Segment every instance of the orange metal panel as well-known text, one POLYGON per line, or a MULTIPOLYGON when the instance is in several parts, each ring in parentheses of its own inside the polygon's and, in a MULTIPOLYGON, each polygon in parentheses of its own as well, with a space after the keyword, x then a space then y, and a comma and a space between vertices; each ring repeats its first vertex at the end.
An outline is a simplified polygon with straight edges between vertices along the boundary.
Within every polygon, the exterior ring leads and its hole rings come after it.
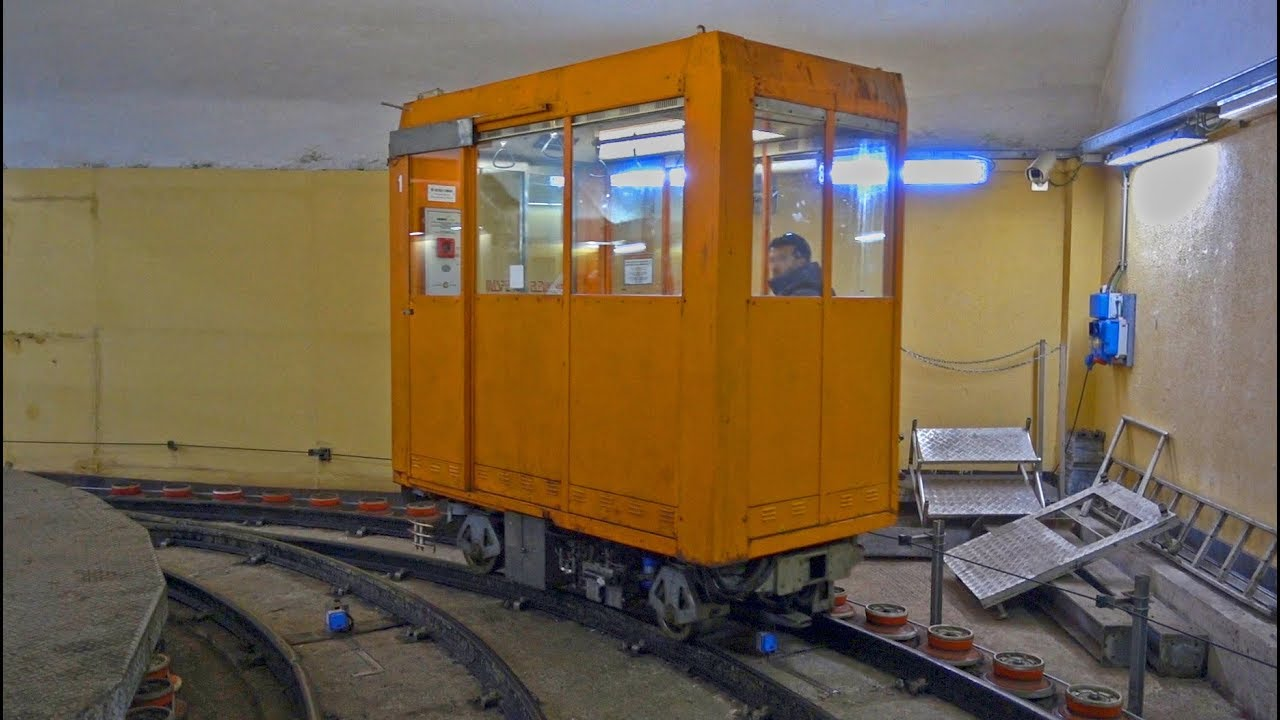
POLYGON ((823 495, 851 488, 874 486, 896 487, 896 466, 893 462, 897 433, 892 444, 884 431, 894 412, 894 391, 890 382, 899 351, 893 343, 894 301, 890 299, 837 299, 827 304, 824 343, 824 352, 828 358, 839 359, 824 365, 822 488, 823 495))
POLYGON ((768 504, 750 508, 748 513, 747 528, 749 538, 757 538, 811 527, 819 523, 819 503, 817 495, 803 498, 768 504))
POLYGON ((419 479, 426 482, 454 489, 466 489, 465 480, 461 463, 453 462, 416 454, 411 454, 410 459, 409 471, 410 477, 419 479))
POLYGON ((475 466, 475 490, 487 492, 536 504, 547 508, 562 509, 561 498, 561 481, 533 476, 503 469, 479 465, 475 466))
MULTIPOLYGON (((398 395, 410 397, 408 433, 415 463, 412 484, 483 506, 546 516, 558 525, 708 566, 825 542, 894 523, 895 481, 900 300, 815 299, 766 307, 752 301, 752 96, 758 95, 895 121, 905 129, 905 103, 900 76, 754 43, 722 33, 708 33, 667 44, 410 103, 401 127, 471 116, 485 130, 680 96, 686 98, 686 181, 682 298, 623 297, 513 298, 510 305, 475 297, 470 267, 461 298, 412 298, 418 311, 400 341, 393 326, 393 350, 410 359, 392 368, 398 395), (550 434, 522 432, 517 420, 549 402, 550 434), (515 368, 500 358, 503 349, 525 358, 540 354, 534 367, 515 368), (478 489, 467 490, 463 471, 475 458, 478 489)), ((407 274, 407 261, 396 254, 420 204, 393 190, 393 273, 407 274)), ((569 266, 571 214, 566 214, 565 277, 604 290, 605 277, 588 278, 592 265, 569 266)), ((901 187, 897 187, 895 222, 885 246, 895 248, 892 287, 901 288, 901 187)), ((460 152, 459 196, 471 198, 474 151, 460 152)), ((464 257, 475 258, 474 211, 464 204, 464 257)), ((403 297, 392 279, 393 313, 403 297)), ((571 177, 571 149, 566 142, 565 177, 571 177)), ((565 207, 573 207, 571 182, 565 185, 565 207)))
POLYGON ((669 505, 644 501, 634 498, 574 485, 569 488, 569 511, 576 515, 592 518, 668 537, 675 537, 675 508, 669 505))
POLYGON ((679 298, 642 297, 576 296, 572 297, 572 349, 570 417, 570 481, 573 486, 588 487, 668 505, 675 505, 680 431, 680 387, 678 373, 681 351, 677 337, 680 324, 679 298))
POLYGON ((819 456, 821 407, 822 303, 818 298, 752 298, 748 311, 748 365, 750 396, 748 400, 748 505, 752 506, 819 494, 819 456))
POLYGON ((459 298, 421 297, 414 298, 410 330, 410 453, 460 463, 465 463, 465 400, 464 363, 465 325, 459 298))
POLYGON ((389 221, 390 229, 390 265, 392 269, 390 280, 391 378, 392 467, 399 481, 408 471, 410 395, 409 390, 409 318, 405 313, 409 307, 409 247, 407 241, 409 231, 408 174, 408 158, 394 158, 389 165, 390 199, 389 221))
POLYGON ((484 294, 475 297, 475 463, 557 480, 565 479, 565 444, 568 370, 564 350, 567 331, 561 296, 484 294))
POLYGON ((407 104, 401 120, 401 128, 468 117, 478 118, 480 130, 517 125, 684 95, 683 82, 692 47, 712 41, 711 33, 631 51, 473 88, 420 99, 407 104), (525 109, 523 114, 512 114, 514 109, 525 109))
POLYGON ((725 36, 696 35, 687 75, 686 158, 690 180, 686 180, 684 228, 684 305, 680 367, 682 418, 679 441, 681 482, 677 530, 682 558, 713 566, 745 557, 747 545, 747 440, 746 301, 750 291, 750 244, 752 236, 752 81, 737 69, 743 64, 742 47, 725 36))
POLYGON ((890 494, 897 496, 895 490, 884 483, 864 487, 854 488, 826 494, 821 499, 821 522, 829 523, 874 513, 888 512, 891 508, 890 494))
POLYGON ((747 557, 756 558, 796 549, 849 538, 861 533, 873 531, 893 525, 896 520, 896 515, 891 513, 876 513, 838 522, 822 524, 802 530, 754 539, 750 541, 747 557))
POLYGON ((443 495, 499 511, 513 511, 536 517, 548 518, 558 527, 590 534, 594 536, 663 555, 674 556, 679 554, 675 539, 592 518, 551 509, 521 500, 481 491, 466 491, 412 477, 407 484, 432 493, 443 495))
POLYGON ((733 38, 744 45, 746 58, 745 71, 754 76, 756 95, 786 100, 808 105, 882 119, 901 122, 904 128, 905 94, 900 74, 854 65, 774 46, 733 38))

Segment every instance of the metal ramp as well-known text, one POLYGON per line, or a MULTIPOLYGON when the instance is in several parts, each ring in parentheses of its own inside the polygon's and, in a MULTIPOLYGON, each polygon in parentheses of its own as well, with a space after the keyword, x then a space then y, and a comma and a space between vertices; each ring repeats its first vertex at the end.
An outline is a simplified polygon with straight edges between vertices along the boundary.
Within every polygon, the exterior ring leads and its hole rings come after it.
POLYGON ((909 466, 918 513, 922 522, 943 519, 1022 516, 1043 509, 1045 502, 1041 479, 1041 459, 1033 447, 1030 432, 1030 420, 1022 427, 948 428, 921 428, 913 419, 909 466), (1015 465, 1022 477, 986 474, 940 475, 929 471, 946 465, 1015 465))
POLYGON ((992 607, 1039 585, 1071 573, 1115 547, 1138 542, 1158 535, 1175 522, 1176 517, 1156 504, 1115 483, 1104 482, 1029 515, 997 528, 952 550, 945 562, 962 583, 973 592, 983 607, 992 607), (1090 543, 1057 532, 1054 527, 1089 523, 1088 514, 1122 518, 1121 527, 1109 535, 1095 535, 1090 543))

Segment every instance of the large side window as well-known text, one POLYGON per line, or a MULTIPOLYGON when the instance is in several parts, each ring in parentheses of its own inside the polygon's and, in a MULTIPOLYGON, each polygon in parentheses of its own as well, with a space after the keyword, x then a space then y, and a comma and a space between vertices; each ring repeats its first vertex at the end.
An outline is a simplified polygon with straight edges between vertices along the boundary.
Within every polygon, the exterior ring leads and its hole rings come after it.
POLYGON ((888 123, 838 113, 832 171, 833 209, 832 288, 836 297, 882 297, 893 295, 892 198, 891 168, 895 167, 894 149, 895 129, 888 123))
POLYGON ((755 102, 755 121, 753 126, 754 168, 754 235, 752 240, 753 294, 757 296, 821 296, 823 277, 821 266, 824 231, 823 202, 823 174, 825 110, 774 100, 758 98, 755 102))
POLYGON ((477 176, 478 268, 478 292, 483 293, 562 293, 563 219, 564 178, 563 173, 563 138, 559 123, 552 122, 491 132, 483 135, 478 146, 477 176))
POLYGON ((680 101, 672 100, 575 117, 573 129, 573 291, 578 294, 641 295, 681 295, 684 164, 684 116, 680 101))

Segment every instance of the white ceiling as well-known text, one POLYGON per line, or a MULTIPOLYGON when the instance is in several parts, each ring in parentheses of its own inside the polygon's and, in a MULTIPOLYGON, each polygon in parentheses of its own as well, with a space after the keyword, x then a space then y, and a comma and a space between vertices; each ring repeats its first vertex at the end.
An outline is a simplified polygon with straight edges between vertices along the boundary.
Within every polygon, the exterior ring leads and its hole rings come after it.
POLYGON ((386 134, 397 122, 397 112, 378 105, 380 101, 402 102, 430 88, 456 89, 691 35, 699 24, 753 39, 903 73, 909 98, 911 143, 916 148, 1068 148, 1098 129, 1099 96, 1126 0, 650 0, 469 1, 449 3, 396 0, 115 0, 8 0, 3 5, 4 156, 6 166, 110 164, 355 167, 377 165, 385 155, 386 134))

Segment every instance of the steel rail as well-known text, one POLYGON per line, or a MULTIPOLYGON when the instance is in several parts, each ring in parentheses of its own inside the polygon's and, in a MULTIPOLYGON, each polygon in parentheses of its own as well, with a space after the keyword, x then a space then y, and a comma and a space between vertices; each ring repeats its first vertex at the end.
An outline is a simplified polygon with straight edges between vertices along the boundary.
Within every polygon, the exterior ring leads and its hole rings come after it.
POLYGON ((825 645, 836 651, 908 681, 924 680, 928 693, 986 720, 1050 720, 1058 716, 1042 707, 1007 692, 966 671, 935 659, 913 647, 875 634, 851 622, 818 614, 810 627, 793 633, 811 642, 825 645))
MULTIPOLYGON (((373 534, 407 539, 412 537, 412 522, 406 517, 348 511, 319 509, 294 505, 220 501, 193 499, 176 499, 153 497, 103 495, 99 497, 113 507, 128 512, 135 512, 208 522, 229 522, 278 525, 336 530, 360 534, 373 534)), ((441 538, 441 544, 450 544, 452 538, 441 538)))
POLYGON ((175 545, 243 555, 258 561, 271 563, 339 587, 426 632, 431 639, 441 645, 450 656, 465 667, 480 682, 482 698, 496 693, 503 716, 509 720, 542 720, 546 717, 537 699, 499 655, 461 622, 429 602, 386 579, 296 545, 249 532, 131 512, 130 516, 151 532, 153 542, 162 545, 175 545))
MULTIPOLYGON (((539 590, 514 583, 498 576, 478 574, 462 565, 414 554, 308 537, 279 537, 280 542, 366 570, 383 573, 399 578, 411 577, 444 586, 497 598, 518 609, 534 609, 622 639, 632 652, 651 654, 689 674, 708 682, 750 708, 750 717, 804 720, 835 720, 835 716, 764 672, 744 662, 729 651, 706 641, 687 643, 668 638, 654 626, 628 614, 567 593, 539 590)), ((129 514, 136 519, 146 518, 136 513, 129 514)))
POLYGON ((266 665, 272 674, 286 689, 295 707, 306 720, 324 720, 315 697, 309 677, 299 661, 298 655, 286 640, 252 614, 229 599, 181 573, 171 570, 164 570, 169 599, 199 612, 207 613, 215 622, 242 642, 261 652, 266 665))
MULTIPOLYGON (((811 707, 793 706, 789 700, 782 709, 778 699, 792 691, 714 644, 699 642, 694 645, 674 641, 634 617, 572 595, 540 591, 491 575, 479 575, 458 564, 417 555, 316 538, 286 537, 285 542, 370 570, 399 576, 409 575, 434 583, 495 597, 546 612, 639 644, 663 660, 701 676, 751 708, 773 710, 777 717, 827 717, 824 710, 804 699, 811 707), (687 656, 690 646, 719 657, 718 661, 701 653, 697 658, 687 656), (729 682, 715 675, 726 672, 740 676, 729 682)), ((957 669, 918 650, 885 639, 856 625, 824 616, 815 616, 813 627, 793 633, 807 641, 826 646, 863 663, 905 679, 925 679, 932 694, 980 717, 1045 719, 1053 716, 1040 706, 1017 697, 969 673, 957 669)), ((352 530, 362 516, 352 513, 335 513, 295 507, 290 521, 278 524, 352 530), (347 525, 309 524, 312 519, 328 523, 335 514, 347 525)), ((226 521, 252 520, 260 506, 237 503, 198 502, 198 512, 208 512, 207 519, 226 521)), ((191 512, 197 502, 120 496, 105 498, 122 509, 143 503, 162 512, 191 512)))

